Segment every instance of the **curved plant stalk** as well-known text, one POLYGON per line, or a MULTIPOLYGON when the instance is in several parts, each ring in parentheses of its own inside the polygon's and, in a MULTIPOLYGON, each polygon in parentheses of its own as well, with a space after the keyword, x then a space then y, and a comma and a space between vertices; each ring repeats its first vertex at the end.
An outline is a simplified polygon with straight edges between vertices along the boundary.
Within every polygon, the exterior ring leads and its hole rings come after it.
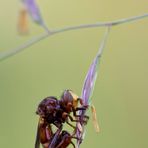
MULTIPOLYGON (((104 38, 103 38, 97 54, 92 63, 90 66, 90 67, 87 73, 86 77, 84 81, 84 84, 82 89, 82 93, 81 97, 83 100, 84 105, 89 107, 91 104, 91 99, 93 92, 97 76, 98 72, 98 67, 100 62, 100 58, 102 54, 104 48, 106 44, 110 29, 110 27, 108 27, 106 32, 105 33, 104 38)), ((92 104, 91 108, 92 110, 94 126, 97 132, 99 132, 99 127, 97 123, 97 121, 95 108, 92 104)), ((83 132, 79 131, 78 127, 77 130, 76 134, 79 139, 82 139, 84 137, 85 131, 84 122, 82 122, 80 123, 83 129, 83 132)), ((79 114, 83 119, 84 114, 85 116, 86 110, 83 111, 80 111, 79 114)), ((77 140, 77 147, 79 148, 79 144, 80 145, 82 141, 81 140, 77 140)))
POLYGON ((16 48, 2 52, 0 52, 0 61, 4 60, 12 56, 17 54, 18 53, 31 46, 48 37, 51 37, 53 35, 57 35, 55 34, 62 33, 68 31, 83 29, 90 28, 104 27, 113 26, 121 25, 121 24, 133 22, 146 18, 148 18, 148 13, 147 13, 143 15, 142 15, 129 18, 121 19, 115 21, 107 22, 100 22, 92 24, 87 24, 74 26, 66 27, 60 29, 56 29, 49 32, 43 33, 43 34, 28 41, 16 48))
POLYGON ((41 40, 46 39, 44 38, 48 37, 48 33, 44 33, 43 35, 37 37, 30 40, 25 44, 22 45, 17 48, 9 50, 4 52, 0 52, 0 61, 4 60, 14 55, 15 55, 20 52, 24 50, 29 47, 35 43, 40 41, 41 40))

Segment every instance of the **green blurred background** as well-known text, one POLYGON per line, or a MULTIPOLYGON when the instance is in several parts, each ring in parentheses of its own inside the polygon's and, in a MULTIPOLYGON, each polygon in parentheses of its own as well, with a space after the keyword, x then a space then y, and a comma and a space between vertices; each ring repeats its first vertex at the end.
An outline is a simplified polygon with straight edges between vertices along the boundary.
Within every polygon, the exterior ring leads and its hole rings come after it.
MULTIPOLYGON (((35 139, 38 118, 35 113, 38 104, 44 97, 52 95, 60 96, 63 90, 67 88, 71 89, 79 95, 81 94, 81 90, 84 78, 89 66, 97 51, 104 32, 106 28, 95 28, 93 29, 86 29, 61 33, 46 39, 28 48, 24 51, 0 63, 0 148, 33 148, 35 139)), ((101 60, 99 76, 97 80, 93 98, 93 102, 96 107, 101 129, 100 135, 95 133, 91 120, 89 122, 87 126, 87 131, 84 143, 81 146, 81 148, 138 148, 147 148, 148 146, 148 67, 148 18, 140 21, 128 24, 125 24, 112 28, 109 39, 101 60)), ((44 18, 49 27, 53 29, 68 26, 80 24, 94 23, 100 21, 109 21, 143 14, 148 12, 148 1, 144 0, 137 1, 133 0, 81 0, 38 0, 44 18)), ((18 35, 16 26, 18 13, 20 4, 18 0, 0 0, 0 51, 4 51, 18 46, 33 37, 42 33, 43 29, 30 21, 30 32, 29 36, 22 37, 18 35)))

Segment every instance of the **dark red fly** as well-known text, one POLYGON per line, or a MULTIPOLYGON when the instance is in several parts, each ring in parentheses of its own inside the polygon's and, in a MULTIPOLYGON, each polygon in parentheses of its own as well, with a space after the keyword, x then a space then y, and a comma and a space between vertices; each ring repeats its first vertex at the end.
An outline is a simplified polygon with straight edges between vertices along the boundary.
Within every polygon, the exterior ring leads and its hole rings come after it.
POLYGON ((37 133, 35 148, 39 148, 41 142, 44 148, 54 148, 56 147, 51 145, 55 145, 59 146, 57 144, 62 145, 58 148, 65 148, 71 143, 73 144, 71 140, 74 136, 70 136, 70 134, 66 131, 62 131, 63 125, 65 123, 67 123, 69 125, 76 131, 76 126, 73 125, 69 122, 76 122, 74 123, 82 122, 86 124, 89 118, 87 115, 86 117, 86 115, 80 118, 80 115, 77 115, 77 111, 82 111, 87 109, 87 106, 84 106, 83 103, 82 99, 80 98, 76 95, 70 90, 65 90, 62 95, 60 100, 54 97, 48 97, 42 100, 38 107, 36 112, 40 117, 38 126, 37 133), (51 126, 52 124, 56 126, 58 128, 57 131, 61 131, 57 134, 58 133, 53 133, 51 126), (80 103, 80 107, 78 107, 79 101, 80 103), (73 116, 69 114, 73 112, 73 116), (56 137, 55 143, 54 140, 55 138, 53 137, 56 137))

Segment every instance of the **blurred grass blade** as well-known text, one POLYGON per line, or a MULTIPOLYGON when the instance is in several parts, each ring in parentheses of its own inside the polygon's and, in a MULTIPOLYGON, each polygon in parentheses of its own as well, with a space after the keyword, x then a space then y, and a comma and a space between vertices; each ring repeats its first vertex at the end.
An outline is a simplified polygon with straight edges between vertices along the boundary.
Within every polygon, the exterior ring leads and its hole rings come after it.
POLYGON ((110 28, 111 27, 108 27, 106 32, 105 33, 105 34, 100 47, 98 51, 97 55, 93 61, 90 67, 86 76, 82 90, 82 98, 85 105, 89 105, 90 100, 92 95, 95 84, 96 78, 97 78, 98 70, 97 70, 100 60, 100 58, 102 54, 102 52, 106 43, 110 28))
MULTIPOLYGON (((91 65, 86 76, 82 90, 82 94, 81 98, 83 99, 84 105, 90 105, 90 99, 92 95, 95 84, 96 78, 97 78, 98 68, 97 70, 100 60, 100 58, 102 54, 104 47, 105 47, 108 35, 109 35, 110 27, 108 27, 106 31, 103 39, 99 48, 98 52, 91 65)), ((77 130, 76 134, 79 139, 82 139, 80 138, 84 137, 85 130, 84 128, 84 124, 82 121, 81 124, 83 128, 83 132, 79 131, 78 127, 77 126, 77 130)), ((83 119, 83 115, 84 116, 86 111, 80 111, 79 114, 83 119)), ((81 143, 81 141, 79 140, 77 140, 77 147, 79 148, 79 147, 81 143)), ((95 123, 97 125, 95 125, 97 129, 98 132, 99 130, 99 126, 95 123)), ((96 117, 95 111, 93 115, 94 117, 95 119, 96 117)))

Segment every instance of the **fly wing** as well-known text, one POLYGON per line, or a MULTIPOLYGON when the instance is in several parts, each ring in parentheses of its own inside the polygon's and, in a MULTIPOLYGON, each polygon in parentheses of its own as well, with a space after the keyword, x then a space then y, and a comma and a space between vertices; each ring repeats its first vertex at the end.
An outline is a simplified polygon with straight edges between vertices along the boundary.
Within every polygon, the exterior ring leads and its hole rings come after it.
POLYGON ((45 24, 43 20, 41 15, 40 10, 36 2, 36 0, 22 0, 25 6, 33 21, 37 23, 43 27, 47 32, 48 30, 48 29, 45 24))
POLYGON ((40 139, 39 136, 40 138, 39 133, 39 122, 38 124, 37 131, 35 144, 35 148, 40 148, 40 139))
MULTIPOLYGON (((85 79, 84 82, 84 84, 82 90, 82 97, 84 105, 90 105, 90 101, 93 91, 95 84, 95 83, 97 76, 98 71, 98 67, 100 60, 100 58, 102 54, 102 52, 106 43, 109 32, 109 31, 110 26, 105 33, 104 37, 101 43, 101 45, 96 56, 93 61, 89 69, 85 79)), ((80 132, 78 129, 77 132, 77 137, 81 138, 84 137, 85 130, 82 131, 84 132, 80 132)), ((79 114, 80 115, 83 117, 86 111, 80 111, 79 114)), ((79 139, 77 142, 77 146, 78 148, 81 142, 79 139)), ((82 122, 81 124, 84 130, 84 123, 82 122)))

